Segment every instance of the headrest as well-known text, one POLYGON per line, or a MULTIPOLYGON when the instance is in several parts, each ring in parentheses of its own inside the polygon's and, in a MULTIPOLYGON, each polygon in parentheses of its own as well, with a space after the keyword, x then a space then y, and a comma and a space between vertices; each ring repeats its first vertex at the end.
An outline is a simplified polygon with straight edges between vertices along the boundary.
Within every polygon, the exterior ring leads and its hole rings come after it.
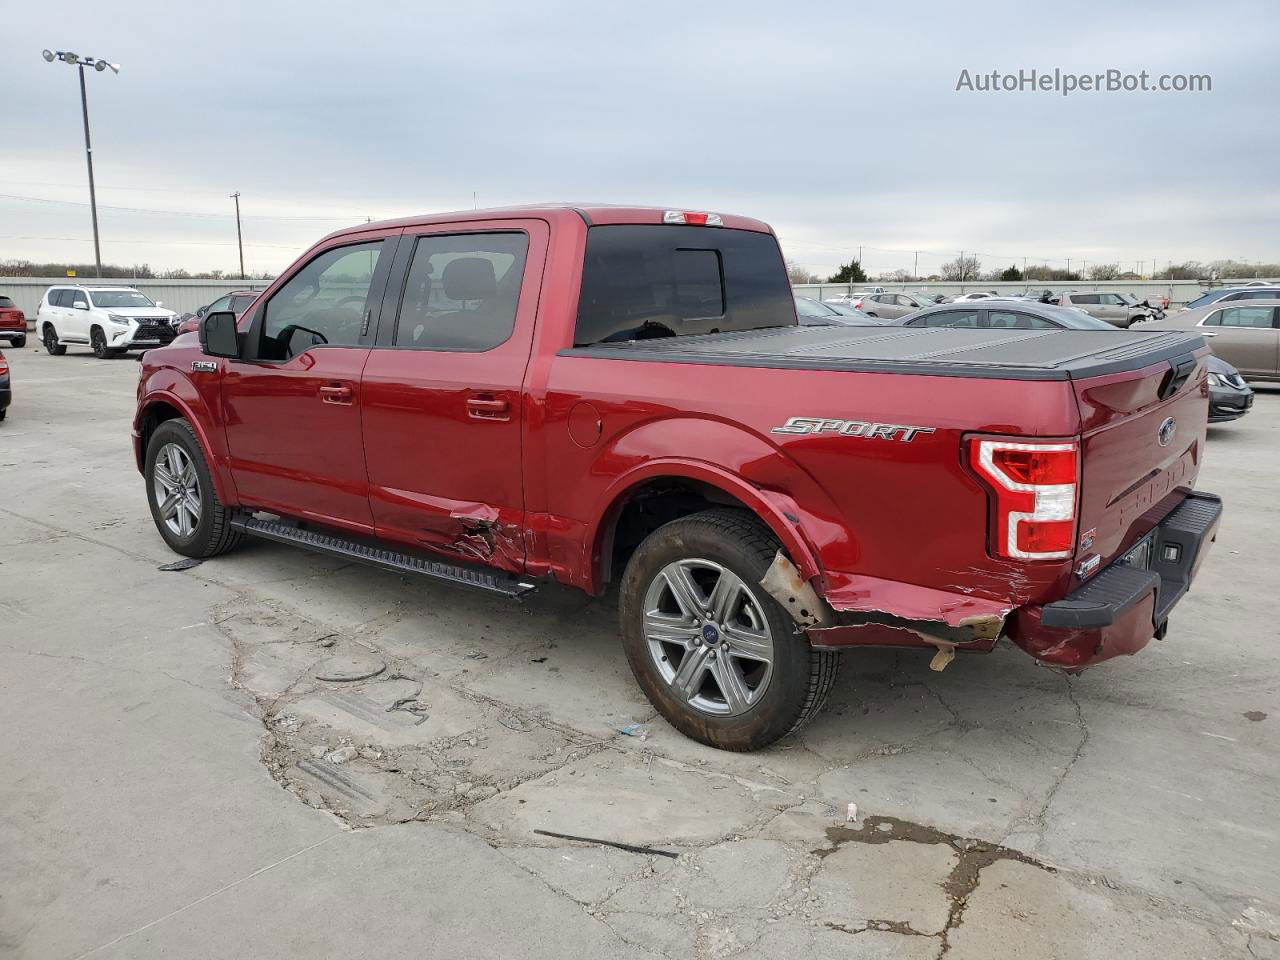
POLYGON ((445 295, 451 300, 460 301, 480 300, 492 298, 496 292, 496 278, 492 261, 486 258, 476 257, 454 259, 445 266, 442 276, 442 284, 445 295))

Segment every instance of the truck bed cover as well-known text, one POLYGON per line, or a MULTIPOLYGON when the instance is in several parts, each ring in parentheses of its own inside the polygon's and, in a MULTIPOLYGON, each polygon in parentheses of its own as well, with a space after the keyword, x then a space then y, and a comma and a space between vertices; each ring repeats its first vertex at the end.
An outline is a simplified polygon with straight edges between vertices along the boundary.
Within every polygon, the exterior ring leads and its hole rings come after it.
POLYGON ((1185 356, 1205 345, 1204 339, 1195 333, 1121 330, 1030 330, 947 328, 820 326, 788 326, 740 332, 604 343, 566 349, 560 355, 655 362, 878 373, 906 373, 923 375, 1028 380, 1072 380, 1131 370, 1185 356))

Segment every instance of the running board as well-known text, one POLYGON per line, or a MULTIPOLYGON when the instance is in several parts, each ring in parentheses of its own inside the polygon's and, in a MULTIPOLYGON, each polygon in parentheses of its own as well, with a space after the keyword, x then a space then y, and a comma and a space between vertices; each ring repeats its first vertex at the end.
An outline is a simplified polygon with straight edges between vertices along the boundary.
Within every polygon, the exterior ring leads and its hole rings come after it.
POLYGON ((330 534, 308 529, 303 529, 284 523, 241 515, 230 520, 232 527, 253 536, 298 546, 311 551, 367 564, 397 573, 420 575, 439 582, 485 590, 517 599, 537 587, 531 579, 515 577, 509 574, 422 558, 381 547, 371 546, 330 534))

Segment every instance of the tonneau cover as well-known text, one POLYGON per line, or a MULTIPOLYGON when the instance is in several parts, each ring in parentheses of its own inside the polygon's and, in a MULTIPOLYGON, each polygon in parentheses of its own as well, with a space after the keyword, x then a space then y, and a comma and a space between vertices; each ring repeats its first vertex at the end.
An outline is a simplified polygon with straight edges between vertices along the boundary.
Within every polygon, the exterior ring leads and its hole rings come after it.
POLYGON ((660 362, 883 373, 905 373, 1002 379, 1055 380, 1077 379, 1130 370, 1184 356, 1206 345, 1201 335, 1181 332, 1126 330, 1036 330, 847 326, 789 326, 734 333, 662 338, 592 345, 564 350, 561 355, 660 362))

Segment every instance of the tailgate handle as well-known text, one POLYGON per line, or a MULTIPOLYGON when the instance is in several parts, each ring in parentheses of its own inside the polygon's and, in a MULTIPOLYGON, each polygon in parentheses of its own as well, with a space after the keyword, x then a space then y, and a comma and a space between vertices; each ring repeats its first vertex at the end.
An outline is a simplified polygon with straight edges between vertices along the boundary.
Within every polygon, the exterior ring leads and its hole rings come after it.
POLYGON ((1175 395, 1187 381, 1196 368, 1197 362, 1194 355, 1188 355, 1184 358, 1170 361, 1170 369, 1166 374, 1162 382, 1159 393, 1159 400, 1165 400, 1175 395))

